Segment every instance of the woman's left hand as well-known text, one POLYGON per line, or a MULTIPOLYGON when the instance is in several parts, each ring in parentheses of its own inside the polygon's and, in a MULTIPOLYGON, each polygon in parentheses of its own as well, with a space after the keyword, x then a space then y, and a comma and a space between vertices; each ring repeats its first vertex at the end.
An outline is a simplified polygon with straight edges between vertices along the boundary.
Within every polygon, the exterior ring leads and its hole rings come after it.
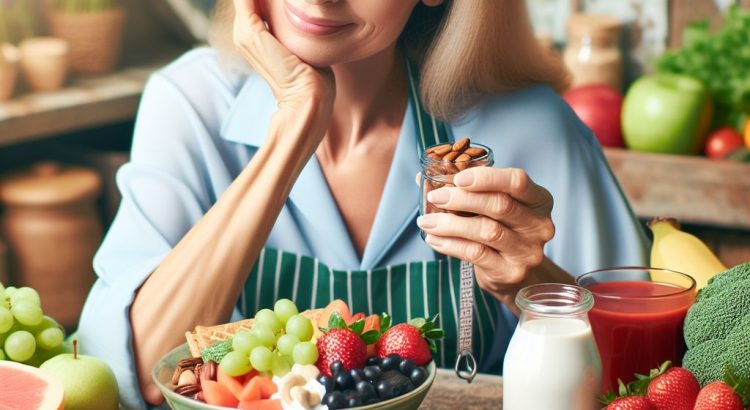
POLYGON ((418 218, 418 224, 427 234, 425 241, 437 252, 474 263, 477 282, 481 287, 507 303, 508 296, 514 296, 519 287, 534 280, 531 273, 545 261, 543 249, 545 244, 553 238, 555 230, 551 217, 553 197, 547 190, 533 182, 523 169, 478 167, 462 171, 454 177, 455 187, 443 187, 428 193, 427 200, 437 207, 446 210, 474 213, 478 216, 464 217, 449 213, 431 213, 418 218))

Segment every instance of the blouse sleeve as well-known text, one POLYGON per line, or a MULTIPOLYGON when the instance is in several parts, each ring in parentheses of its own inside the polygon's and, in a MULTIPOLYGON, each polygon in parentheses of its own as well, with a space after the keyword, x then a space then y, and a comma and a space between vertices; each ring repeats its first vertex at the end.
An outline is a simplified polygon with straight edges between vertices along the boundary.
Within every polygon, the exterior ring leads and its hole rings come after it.
POLYGON ((94 259, 94 268, 98 278, 89 295, 82 314, 78 331, 78 336, 83 352, 107 361, 114 371, 120 388, 121 402, 128 408, 146 408, 140 393, 134 361, 129 311, 136 291, 172 248, 210 206, 214 195, 206 178, 212 157, 218 155, 218 150, 210 144, 211 138, 207 123, 172 82, 166 77, 157 73, 148 82, 140 105, 134 132, 131 160, 118 171, 117 182, 123 199, 114 221, 94 259))

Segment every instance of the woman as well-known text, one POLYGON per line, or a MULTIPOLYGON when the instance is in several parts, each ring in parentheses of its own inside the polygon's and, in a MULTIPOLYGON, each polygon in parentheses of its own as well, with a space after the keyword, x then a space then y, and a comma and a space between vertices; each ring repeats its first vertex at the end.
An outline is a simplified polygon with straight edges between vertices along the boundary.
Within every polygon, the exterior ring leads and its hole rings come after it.
POLYGON ((547 84, 561 84, 564 71, 536 45, 522 1, 414 0, 236 0, 218 5, 216 48, 192 51, 153 76, 145 90, 136 125, 131 160, 117 175, 124 202, 94 262, 99 277, 81 319, 80 340, 86 352, 108 358, 119 379, 124 404, 133 407, 162 400, 148 376, 161 355, 182 342, 184 332, 198 324, 211 325, 248 315, 282 297, 294 298, 301 309, 323 306, 334 298, 346 299, 356 311, 391 311, 397 320, 439 312, 447 335, 435 360, 450 367, 456 354, 456 275, 439 254, 475 262, 478 285, 475 340, 481 370, 498 372, 514 325, 513 299, 519 287, 538 282, 572 282, 571 275, 606 266, 643 263, 646 241, 591 134, 547 84), (424 135, 422 101, 435 117, 449 120, 439 138, 467 136, 494 149, 497 168, 473 168, 455 176, 456 187, 433 191, 428 198, 438 208, 476 212, 475 218, 436 213, 417 219, 418 136, 424 135), (420 84, 422 100, 415 97, 420 84))

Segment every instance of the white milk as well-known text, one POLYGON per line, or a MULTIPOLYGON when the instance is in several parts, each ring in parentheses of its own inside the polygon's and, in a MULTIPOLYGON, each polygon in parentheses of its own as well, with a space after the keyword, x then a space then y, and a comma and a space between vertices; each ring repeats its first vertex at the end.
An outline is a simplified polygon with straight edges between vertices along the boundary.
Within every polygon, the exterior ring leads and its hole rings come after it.
POLYGON ((549 317, 522 320, 513 335, 504 360, 503 387, 503 410, 592 410, 601 407, 596 401, 600 390, 601 368, 599 356, 589 323, 581 319, 560 317, 549 317))

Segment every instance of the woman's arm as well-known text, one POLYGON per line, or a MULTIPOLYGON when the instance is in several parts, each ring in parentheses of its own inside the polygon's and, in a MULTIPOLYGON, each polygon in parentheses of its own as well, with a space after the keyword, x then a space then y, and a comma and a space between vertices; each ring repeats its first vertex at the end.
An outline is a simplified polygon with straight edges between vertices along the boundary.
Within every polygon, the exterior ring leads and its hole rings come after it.
POLYGON ((201 220, 182 238, 138 291, 130 311, 135 356, 142 393, 149 403, 157 404, 163 399, 150 379, 150 371, 162 355, 180 342, 186 330, 198 324, 215 324, 229 317, 254 261, 267 238, 299 173, 314 152, 327 129, 335 93, 332 77, 305 64, 285 50, 266 29, 250 2, 236 0, 237 15, 235 23, 235 40, 239 49, 269 83, 278 101, 278 109, 272 118, 265 144, 201 220))

